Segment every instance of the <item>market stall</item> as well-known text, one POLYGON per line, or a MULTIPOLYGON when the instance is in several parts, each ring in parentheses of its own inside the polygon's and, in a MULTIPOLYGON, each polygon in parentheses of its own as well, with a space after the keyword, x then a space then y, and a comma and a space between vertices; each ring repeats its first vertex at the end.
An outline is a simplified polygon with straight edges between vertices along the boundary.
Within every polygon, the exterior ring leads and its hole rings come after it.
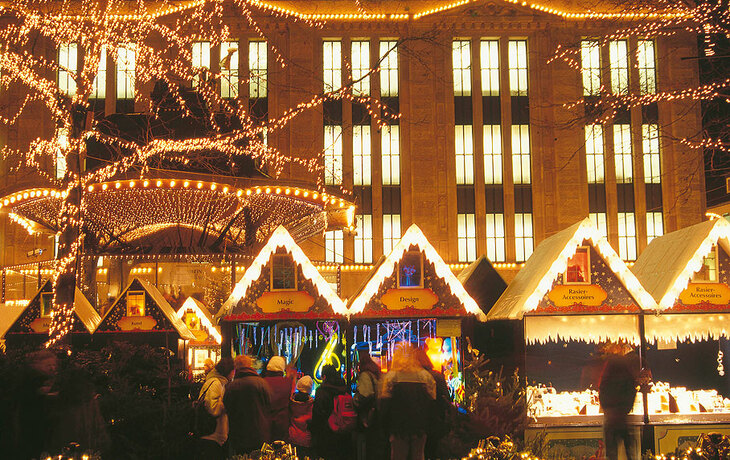
POLYGON ((728 338, 730 331, 730 223, 723 219, 716 219, 691 226, 654 239, 639 257, 632 269, 638 279, 658 303, 657 311, 645 316, 647 347, 647 361, 653 376, 652 392, 649 396, 650 407, 649 418, 654 427, 654 436, 658 452, 668 452, 703 433, 712 431, 730 434, 730 379, 725 370, 725 354, 730 353, 728 338))
MULTIPOLYGON (((50 280, 44 283, 33 298, 24 306, 6 307, 3 317, 4 326, 0 325, 0 337, 4 338, 6 345, 11 348, 22 346, 39 346, 47 340, 51 323, 51 316, 53 296, 52 284, 50 280)), ((94 332, 101 320, 100 316, 77 287, 75 291, 74 306, 74 316, 70 328, 72 342, 88 342, 90 334, 94 332)))
MULTIPOLYGON (((487 321, 518 321, 522 323, 523 337, 525 343, 523 371, 528 383, 529 414, 534 422, 525 433, 529 439, 545 429, 551 455, 578 458, 592 455, 599 451, 602 435, 597 386, 600 375, 602 345, 608 343, 629 344, 638 347, 641 342, 639 332, 641 311, 655 308, 655 302, 588 218, 542 241, 487 315, 487 321)), ((637 396, 633 412, 633 421, 639 426, 642 422, 643 405, 641 397, 637 396)))
POLYGON ((192 333, 196 338, 188 343, 187 360, 187 365, 194 374, 199 374, 203 372, 206 359, 210 359, 214 362, 218 361, 220 357, 221 343, 221 335, 220 328, 214 325, 214 319, 208 307, 198 300, 192 297, 188 297, 178 311, 177 315, 192 333))
POLYGON ((186 355, 185 351, 189 342, 195 340, 195 336, 187 327, 160 292, 153 284, 138 278, 133 278, 102 318, 94 334, 94 342, 102 341, 109 343, 118 340, 163 347, 176 351, 180 359, 184 359, 186 355))
POLYGON ((344 336, 347 311, 343 301, 339 298, 331 286, 321 275, 284 227, 280 226, 275 231, 236 285, 232 293, 216 316, 224 330, 229 329, 231 336, 228 343, 224 334, 223 352, 233 349, 234 355, 246 354, 258 359, 263 366, 271 356, 280 355, 301 372, 312 376, 316 382, 320 381, 322 368, 329 363, 345 369, 344 336))
POLYGON ((462 367, 462 350, 464 333, 472 327, 467 322, 474 317, 484 320, 484 313, 431 245, 418 227, 414 224, 406 232, 387 257, 382 257, 366 281, 350 301, 349 308, 353 339, 350 350, 354 361, 357 349, 367 349, 374 358, 379 361, 382 369, 388 370, 395 345, 400 342, 408 342, 425 349, 436 369, 443 372, 457 401, 463 394, 462 367))

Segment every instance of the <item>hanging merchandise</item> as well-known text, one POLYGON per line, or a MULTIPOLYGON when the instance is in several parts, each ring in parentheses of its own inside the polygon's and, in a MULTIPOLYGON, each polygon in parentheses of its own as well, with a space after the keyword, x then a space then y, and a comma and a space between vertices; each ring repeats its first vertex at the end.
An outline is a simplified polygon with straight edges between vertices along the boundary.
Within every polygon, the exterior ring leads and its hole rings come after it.
POLYGON ((719 376, 724 376, 725 374, 723 362, 723 352, 720 348, 718 351, 717 361, 718 363, 717 369, 719 376))

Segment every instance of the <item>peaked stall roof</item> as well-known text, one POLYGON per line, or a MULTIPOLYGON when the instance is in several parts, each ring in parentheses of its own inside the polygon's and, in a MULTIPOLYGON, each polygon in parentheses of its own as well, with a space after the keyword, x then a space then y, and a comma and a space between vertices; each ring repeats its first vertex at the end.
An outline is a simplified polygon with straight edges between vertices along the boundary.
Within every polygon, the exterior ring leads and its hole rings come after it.
POLYGON ((507 283, 502 278, 486 256, 482 256, 465 268, 462 271, 457 277, 471 297, 475 300, 483 311, 489 311, 491 308, 507 287, 507 283))
POLYGON ((436 273, 446 283, 452 294, 458 298, 468 313, 476 315, 479 320, 483 321, 486 317, 477 304, 430 243, 417 225, 412 224, 395 246, 387 257, 382 257, 372 271, 370 276, 350 302, 348 313, 350 315, 361 313, 371 298, 376 295, 384 281, 393 274, 399 261, 411 246, 417 246, 425 255, 427 260, 434 265, 436 273))
POLYGON ((285 248, 292 256, 294 260, 301 268, 304 277, 311 281, 317 291, 331 306, 335 314, 346 316, 348 312, 344 303, 296 243, 289 233, 283 226, 278 226, 252 263, 245 272, 241 280, 237 283, 232 292, 215 317, 217 321, 226 316, 236 314, 236 307, 239 301, 244 298, 249 288, 254 281, 258 280, 265 265, 269 263, 271 256, 280 247, 285 248))
POLYGON ((113 305, 102 318, 99 324, 103 322, 116 307, 126 293, 131 287, 135 281, 139 282, 143 289, 147 292, 163 314, 167 318, 178 333, 180 337, 186 340, 196 340, 193 334, 179 317, 169 303, 155 286, 148 282, 136 277, 129 282, 113 305))
POLYGON ((701 268, 704 257, 708 255, 714 245, 718 244, 730 255, 730 222, 724 219, 714 219, 684 228, 653 239, 634 264, 632 271, 657 302, 659 309, 666 309, 672 307, 680 293, 686 288, 694 273, 701 268))
POLYGON ((649 293, 642 287, 638 280, 598 230, 589 218, 587 218, 555 234, 541 242, 487 315, 487 320, 522 319, 524 315, 536 309, 544 295, 549 291, 556 277, 567 269, 567 263, 584 240, 589 240, 624 286, 642 309, 656 309, 656 303, 649 293))
MULTIPOLYGON (((81 322, 89 333, 93 334, 101 321, 101 317, 78 287, 75 287, 74 311, 81 322)), ((20 317, 25 310, 44 292, 48 292, 47 288, 51 281, 47 280, 36 293, 32 299, 25 305, 15 305, 11 307, 3 307, 0 316, 0 338, 5 336, 5 335, 20 317)))
POLYGON ((215 325, 213 316, 205 305, 198 300, 192 297, 188 297, 181 307, 177 310, 177 316, 182 320, 187 309, 192 309, 201 320, 204 326, 209 330, 211 335, 213 335, 214 339, 220 344, 222 340, 221 332, 219 327, 215 325))

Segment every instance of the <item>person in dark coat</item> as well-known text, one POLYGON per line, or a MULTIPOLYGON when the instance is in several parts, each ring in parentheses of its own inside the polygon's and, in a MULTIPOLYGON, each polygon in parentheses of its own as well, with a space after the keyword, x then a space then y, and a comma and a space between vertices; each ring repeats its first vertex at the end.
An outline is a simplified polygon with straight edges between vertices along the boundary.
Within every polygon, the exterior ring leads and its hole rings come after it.
POLYGON ((426 440, 432 418, 432 409, 436 396, 436 384, 431 374, 422 367, 417 358, 415 349, 409 344, 403 343, 396 348, 393 357, 392 368, 382 379, 381 402, 382 415, 391 444, 391 460, 424 460, 426 440))
POLYGON ((234 380, 226 386, 223 402, 227 412, 229 421, 229 433, 228 440, 232 454, 237 455, 247 454, 262 447, 262 443, 271 441, 270 430, 271 393, 268 385, 263 378, 259 376, 253 368, 253 361, 247 356, 237 356, 234 361, 235 371, 234 380))
POLYGON ((312 419, 310 425, 312 436, 313 445, 317 454, 327 460, 351 459, 351 433, 335 433, 329 428, 328 420, 334 409, 334 401, 337 395, 346 394, 346 385, 338 369, 331 365, 325 365, 322 372, 323 378, 322 384, 317 389, 312 411, 312 419))
POLYGON ((432 406, 430 428, 427 434, 425 453, 426 458, 439 458, 438 445, 441 438, 448 433, 447 418, 447 413, 451 405, 451 396, 443 373, 433 368, 433 365, 425 350, 419 348, 416 352, 418 360, 422 367, 432 375, 436 385, 436 398, 432 406))
POLYGON ((294 383, 292 379, 285 376, 286 364, 285 359, 280 356, 273 356, 267 364, 264 379, 267 383, 271 391, 271 418, 272 422, 271 431, 272 440, 288 440, 289 419, 288 414, 289 401, 293 391, 294 383))
POLYGON ((630 353, 630 347, 622 344, 612 344, 616 349, 607 355, 600 381, 599 390, 599 399, 604 415, 604 434, 606 449, 606 456, 608 460, 617 460, 619 442, 623 440, 627 460, 631 460, 637 457, 634 452, 634 437, 631 428, 628 423, 628 415, 633 407, 637 392, 639 366, 638 359, 634 353, 630 353))

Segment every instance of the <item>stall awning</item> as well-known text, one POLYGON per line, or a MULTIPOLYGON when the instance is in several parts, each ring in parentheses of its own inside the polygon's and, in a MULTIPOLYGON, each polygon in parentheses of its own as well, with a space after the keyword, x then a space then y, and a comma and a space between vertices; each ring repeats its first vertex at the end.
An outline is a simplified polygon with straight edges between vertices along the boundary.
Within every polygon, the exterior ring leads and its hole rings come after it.
POLYGON ((646 339, 650 342, 661 342, 670 343, 676 341, 696 341, 712 339, 716 340, 722 337, 730 337, 730 313, 681 313, 675 314, 645 315, 646 339))
POLYGON ((605 261, 609 270, 615 274, 619 281, 638 304, 641 309, 655 309, 655 301, 643 287, 595 226, 590 219, 587 218, 557 233, 541 242, 487 315, 487 320, 517 320, 538 308, 541 300, 549 291, 558 275, 566 272, 568 261, 587 239, 605 261))
POLYGON ((550 341, 554 342, 561 341, 581 341, 591 343, 598 343, 613 340, 622 339, 630 343, 639 345, 639 327, 637 315, 562 315, 560 316, 524 316, 525 338, 527 344, 540 344, 550 341))
POLYGON ((701 268, 704 257, 708 255, 712 249, 713 245, 720 245, 726 252, 730 254, 730 222, 724 219, 715 219, 678 230, 654 239, 642 253, 632 268, 633 272, 645 288, 657 301, 659 309, 667 309, 672 307, 680 294, 688 285, 692 278, 693 274, 701 268))

